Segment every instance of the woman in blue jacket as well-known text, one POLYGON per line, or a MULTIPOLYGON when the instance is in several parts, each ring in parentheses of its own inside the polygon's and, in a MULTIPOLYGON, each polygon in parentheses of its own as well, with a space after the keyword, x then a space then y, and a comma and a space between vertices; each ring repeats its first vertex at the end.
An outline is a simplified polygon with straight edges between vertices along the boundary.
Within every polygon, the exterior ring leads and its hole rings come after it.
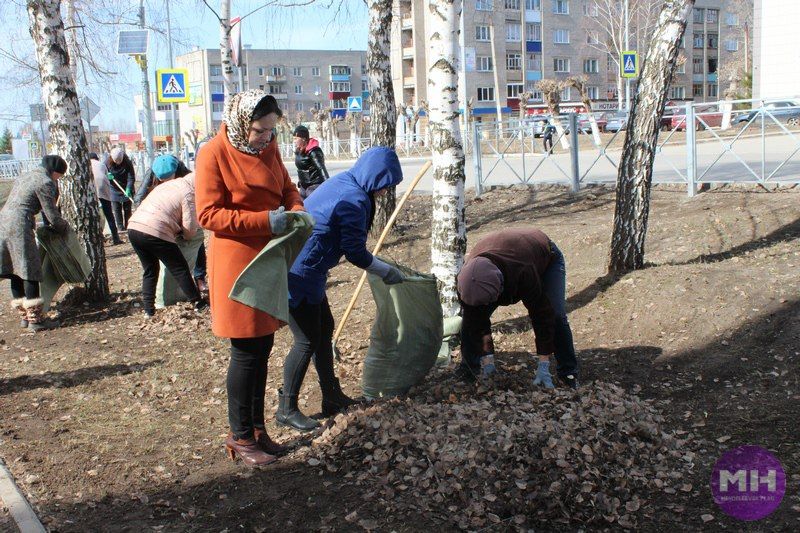
POLYGON ((313 358, 322 391, 322 416, 331 416, 356 402, 343 393, 334 372, 332 340, 334 328, 334 321, 325 291, 328 271, 339 263, 342 256, 355 265, 382 278, 386 284, 400 283, 404 278, 399 270, 373 256, 366 248, 367 237, 375 211, 375 198, 402 181, 402 172, 398 157, 393 150, 383 147, 375 147, 366 151, 358 160, 351 170, 341 173, 326 181, 305 201, 305 208, 313 217, 316 223, 312 233, 291 269, 289 274, 290 316, 289 325, 294 337, 294 344, 286 358, 284 366, 284 385, 279 394, 279 407, 276 417, 277 423, 306 431, 314 429, 319 423, 303 414, 298 408, 297 398, 309 363, 313 358))

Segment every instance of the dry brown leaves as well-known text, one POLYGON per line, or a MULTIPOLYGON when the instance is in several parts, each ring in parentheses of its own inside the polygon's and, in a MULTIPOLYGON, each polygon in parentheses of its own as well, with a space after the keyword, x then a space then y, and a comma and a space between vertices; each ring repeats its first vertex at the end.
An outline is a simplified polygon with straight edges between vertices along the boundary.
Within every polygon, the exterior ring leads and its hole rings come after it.
POLYGON ((667 489, 680 490, 683 473, 693 466, 686 454, 687 443, 661 431, 662 419, 651 405, 613 385, 595 382, 577 392, 557 390, 554 394, 532 390, 528 381, 507 375, 491 387, 472 387, 435 380, 405 399, 393 399, 338 415, 309 451, 308 464, 334 472, 364 488, 365 497, 379 505, 376 512, 420 514, 466 529, 484 528, 503 522, 507 527, 519 529, 546 524, 613 524, 632 529, 651 504, 643 494, 667 489))

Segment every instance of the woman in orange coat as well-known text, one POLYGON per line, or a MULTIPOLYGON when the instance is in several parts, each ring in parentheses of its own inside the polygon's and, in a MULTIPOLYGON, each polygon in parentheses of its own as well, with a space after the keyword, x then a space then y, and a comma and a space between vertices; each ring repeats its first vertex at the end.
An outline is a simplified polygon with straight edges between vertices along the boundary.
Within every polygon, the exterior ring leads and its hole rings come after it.
POLYGON ((287 222, 286 210, 303 210, 303 203, 280 157, 273 130, 282 113, 275 99, 259 89, 233 95, 227 103, 221 130, 198 154, 196 173, 196 206, 200 226, 212 232, 209 256, 209 276, 212 329, 215 335, 231 339, 231 356, 227 376, 228 412, 231 432, 225 442, 230 458, 240 457, 249 466, 267 464, 276 460, 275 456, 285 450, 270 439, 265 431, 264 404, 268 357, 272 348, 275 331, 284 325, 272 316, 229 299, 228 295, 237 277, 273 237, 286 232, 287 222))

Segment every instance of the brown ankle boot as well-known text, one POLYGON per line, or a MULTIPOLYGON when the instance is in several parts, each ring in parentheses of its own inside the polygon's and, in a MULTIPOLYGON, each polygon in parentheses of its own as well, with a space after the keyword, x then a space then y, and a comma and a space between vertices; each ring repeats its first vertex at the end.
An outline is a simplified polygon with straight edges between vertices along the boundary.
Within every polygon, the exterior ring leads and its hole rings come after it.
POLYGON ((61 325, 56 321, 50 319, 46 317, 43 310, 44 300, 40 298, 30 299, 25 298, 23 305, 26 311, 28 323, 28 329, 32 331, 38 331, 57 328, 61 325))
POLYGON ((264 452, 259 446, 255 439, 235 439, 232 434, 229 434, 225 441, 225 448, 231 460, 236 460, 237 455, 241 458, 244 464, 249 467, 254 467, 267 465, 276 461, 277 457, 264 452))
POLYGON ((278 456, 286 454, 289 450, 289 448, 281 445, 272 440, 264 429, 254 428, 254 438, 261 449, 268 454, 278 456))
POLYGON ((27 311, 24 306, 24 298, 20 298, 11 300, 11 306, 18 312, 20 319, 20 327, 24 329, 28 327, 29 323, 27 317, 27 311))

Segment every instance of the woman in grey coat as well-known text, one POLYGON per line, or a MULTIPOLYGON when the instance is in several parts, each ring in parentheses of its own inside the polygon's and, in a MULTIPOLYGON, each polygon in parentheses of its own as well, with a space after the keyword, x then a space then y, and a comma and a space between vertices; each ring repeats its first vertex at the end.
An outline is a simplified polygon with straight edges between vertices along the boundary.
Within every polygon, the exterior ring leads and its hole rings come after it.
POLYGON ((61 215, 57 205, 58 190, 56 181, 66 173, 67 165, 64 159, 59 156, 49 155, 42 158, 42 167, 20 175, 13 186, 7 200, 0 213, 0 278, 11 279, 12 306, 18 310, 21 318, 21 326, 36 331, 58 326, 53 322, 45 319, 43 312, 43 301, 40 297, 39 283, 42 279, 41 259, 35 236, 35 216, 41 212, 54 230, 60 233, 66 232, 68 225, 61 215))

